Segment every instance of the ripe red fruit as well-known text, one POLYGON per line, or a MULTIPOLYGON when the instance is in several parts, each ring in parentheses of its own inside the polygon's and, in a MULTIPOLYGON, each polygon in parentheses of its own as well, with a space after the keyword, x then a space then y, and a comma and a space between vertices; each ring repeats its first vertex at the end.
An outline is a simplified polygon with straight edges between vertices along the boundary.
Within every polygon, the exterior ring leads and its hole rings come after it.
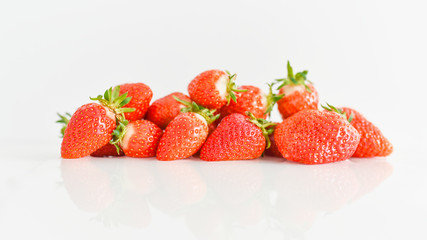
POLYGON ((208 124, 204 118, 197 113, 187 112, 179 115, 169 123, 160 141, 156 156, 158 160, 172 160, 183 159, 191 156, 197 152, 204 142, 208 134, 208 124))
POLYGON ((283 95, 277 95, 272 93, 272 88, 273 84, 269 85, 270 90, 268 95, 264 94, 260 88, 253 86, 248 85, 237 88, 241 90, 247 90, 244 92, 240 92, 236 93, 236 101, 231 101, 230 104, 223 106, 220 110, 221 115, 220 118, 224 118, 226 116, 230 114, 235 113, 245 114, 246 112, 250 112, 257 118, 262 118, 266 119, 268 115, 272 110, 275 103, 283 97, 283 95))
POLYGON ((96 98, 90 98, 93 100, 98 100, 101 104, 92 103, 81 106, 72 116, 68 123, 64 133, 61 149, 61 156, 64 158, 78 158, 87 156, 94 152, 108 143, 112 137, 112 133, 116 127, 117 118, 122 118, 121 115, 125 112, 132 111, 135 109, 125 108, 121 108, 131 100, 127 98, 127 94, 119 95, 120 87, 113 89, 111 88, 104 93, 104 98, 100 95, 96 98))
POLYGON ((156 150, 163 132, 158 126, 151 122, 147 120, 137 120, 128 124, 125 122, 120 124, 114 132, 113 135, 113 139, 112 143, 120 145, 125 155, 131 157, 142 158, 147 157, 151 157, 156 155, 156 150))
POLYGON ((227 72, 220 70, 209 70, 204 72, 203 72, 194 78, 190 83, 188 87, 188 91, 190 96, 193 101, 202 106, 209 109, 218 109, 230 102, 230 100, 236 101, 236 97, 234 92, 239 92, 243 90, 236 89, 234 81, 236 74, 231 75, 227 72))
POLYGON ((309 110, 305 110, 297 113, 286 119, 275 128, 274 138, 279 149, 285 159, 306 164, 318 164, 334 162, 347 159, 352 156, 356 149, 360 139, 360 135, 354 127, 349 124, 347 120, 337 113, 327 111, 309 110))
POLYGON ((353 156, 354 157, 359 157, 364 158, 382 156, 386 156, 390 155, 393 151, 393 147, 389 140, 383 135, 379 128, 369 121, 361 114, 355 110, 350 108, 343 107, 342 110, 349 118, 352 114, 353 117, 350 123, 354 127, 355 127, 360 134, 361 135, 360 142, 353 156))
POLYGON ((279 111, 284 119, 300 111, 308 109, 317 110, 318 108, 319 97, 317 91, 311 83, 306 77, 308 71, 299 72, 294 75, 291 65, 288 60, 288 78, 278 79, 277 82, 281 84, 278 88, 280 94, 284 94, 284 97, 278 101, 278 107, 279 111))
POLYGON ((154 123, 162 129, 165 129, 170 122, 178 115, 181 113, 181 109, 185 107, 185 105, 175 100, 173 96, 177 97, 185 101, 191 102, 190 98, 182 93, 178 92, 175 92, 168 95, 153 102, 150 107, 149 107, 145 117, 148 120, 154 123))
POLYGON ((107 144, 111 139, 111 134, 116 126, 116 121, 114 113, 108 108, 96 103, 91 103, 82 106, 75 112, 71 118, 65 131, 61 149, 61 156, 64 158, 78 158, 90 155, 90 154, 107 144))
MULTIPOLYGON (((94 152, 90 154, 90 156, 95 157, 101 157, 118 156, 122 156, 124 155, 122 151, 118 152, 115 146, 109 143, 98 149, 94 152)), ((68 113, 66 113, 63 115, 58 114, 58 115, 60 118, 61 119, 56 122, 58 123, 62 123, 61 133, 61 137, 63 137, 67 126, 69 121, 69 118, 71 118, 71 115, 68 113)))
POLYGON ((129 83, 120 85, 120 94, 128 93, 127 96, 132 98, 128 104, 126 104, 126 108, 134 108, 136 111, 124 113, 126 120, 131 121, 142 119, 145 115, 147 111, 151 101, 153 94, 151 88, 146 85, 142 83, 129 83))
POLYGON ((181 109, 182 113, 173 119, 166 128, 163 136, 160 141, 156 156, 158 160, 170 160, 183 159, 191 156, 197 152, 205 141, 209 133, 209 125, 213 123, 220 115, 213 116, 214 110, 210 110, 198 105, 194 102, 187 102, 178 98, 174 97, 175 99, 188 107, 181 109))
MULTIPOLYGON (((278 158, 283 158, 283 157, 279 150, 274 138, 274 130, 276 126, 269 127, 273 129, 273 131, 270 135, 269 133, 269 139, 271 143, 271 145, 270 147, 265 149, 264 154, 269 156, 280 157, 278 158)), ((277 124, 279 123, 274 123, 277 124)))
POLYGON ((252 159, 257 158, 261 156, 266 146, 266 139, 268 142, 268 132, 265 128, 274 124, 262 119, 256 119, 251 113, 249 118, 244 115, 237 113, 233 113, 224 118, 215 130, 206 141, 202 148, 200 156, 201 159, 207 161, 235 160, 252 159))
POLYGON ((118 152, 115 146, 109 143, 107 143, 107 144, 100 148, 94 152, 90 154, 90 156, 95 157, 107 157, 112 156, 110 157, 122 156, 124 155, 123 151, 120 151, 118 152))

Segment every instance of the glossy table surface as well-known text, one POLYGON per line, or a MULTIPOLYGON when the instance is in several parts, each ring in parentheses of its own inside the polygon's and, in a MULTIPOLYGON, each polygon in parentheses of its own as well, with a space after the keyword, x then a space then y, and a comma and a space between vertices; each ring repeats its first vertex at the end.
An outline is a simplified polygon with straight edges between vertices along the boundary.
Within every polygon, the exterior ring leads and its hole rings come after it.
POLYGON ((313 166, 297 164, 277 158, 268 157, 247 161, 205 162, 195 158, 180 161, 162 162, 154 159, 110 158, 86 158, 75 160, 62 160, 56 151, 47 150, 57 148, 35 145, 25 147, 25 152, 19 146, 2 146, 2 152, 6 152, 0 172, 0 213, 0 239, 25 239, 31 237, 50 239, 143 239, 352 239, 427 239, 425 228, 427 212, 427 183, 426 162, 421 155, 395 153, 387 158, 353 159, 337 163, 313 166))

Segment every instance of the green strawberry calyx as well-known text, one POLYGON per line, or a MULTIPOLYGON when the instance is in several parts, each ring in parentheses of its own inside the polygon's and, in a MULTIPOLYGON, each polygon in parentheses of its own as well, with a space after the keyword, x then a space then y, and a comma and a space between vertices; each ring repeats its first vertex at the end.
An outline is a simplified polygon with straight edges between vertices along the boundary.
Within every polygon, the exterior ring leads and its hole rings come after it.
POLYGON ((270 83, 269 85, 268 83, 269 89, 269 93, 266 97, 267 101, 267 107, 265 112, 264 115, 268 115, 266 116, 270 117, 270 114, 273 109, 273 108, 276 103, 277 102, 284 97, 284 94, 276 95, 278 94, 273 93, 273 85, 274 87, 275 83, 270 83))
POLYGON ((239 89, 236 84, 235 81, 237 75, 236 74, 232 74, 228 71, 225 71, 228 75, 229 78, 227 84, 227 91, 226 89, 227 94, 226 97, 227 101, 227 105, 229 105, 231 100, 232 100, 235 102, 237 102, 235 92, 246 92, 249 90, 245 89, 239 89))
POLYGON ((118 123, 115 130, 114 130, 112 134, 112 138, 109 143, 115 146, 116 149, 118 154, 120 154, 120 150, 121 152, 122 150, 120 146, 126 133, 128 123, 130 123, 125 119, 118 121, 118 123))
POLYGON ((198 114, 205 118, 206 122, 207 120, 208 125, 212 123, 220 117, 220 114, 215 114, 216 109, 211 110, 201 106, 194 102, 189 102, 181 99, 175 96, 173 96, 174 99, 182 104, 187 107, 181 108, 181 112, 185 113, 186 112, 193 112, 198 114))
POLYGON ((104 106, 110 109, 116 116, 117 120, 121 121, 125 120, 124 113, 127 112, 131 112, 135 111, 135 108, 124 108, 124 106, 130 102, 131 98, 132 97, 127 97, 128 93, 123 93, 125 94, 120 95, 120 86, 117 86, 113 88, 111 87, 105 91, 103 96, 99 95, 95 98, 90 98, 91 100, 98 101, 104 106))
POLYGON ((59 137, 63 138, 64 136, 65 130, 71 117, 71 114, 67 112, 63 115, 62 115, 58 113, 56 114, 58 115, 60 119, 56 121, 56 123, 60 123, 62 126, 61 131, 60 129, 61 136, 59 137))
POLYGON ((352 112, 348 118, 347 119, 346 113, 341 110, 343 109, 339 109, 335 107, 334 106, 327 103, 326 102, 327 106, 321 105, 322 107, 323 108, 328 111, 334 112, 338 114, 347 120, 348 120, 349 123, 351 123, 354 117, 354 115, 352 112))
POLYGON ((298 72, 294 76, 293 69, 290 64, 289 59, 287 62, 287 70, 288 74, 286 78, 276 79, 276 83, 281 83, 277 89, 278 90, 287 85, 303 85, 307 91, 311 93, 312 92, 310 88, 308 87, 307 83, 313 83, 307 79, 308 70, 303 70, 302 72, 298 72))
POLYGON ((254 124, 261 129, 263 135, 267 143, 267 145, 266 149, 270 148, 271 144, 271 142, 269 136, 270 135, 274 132, 274 128, 270 127, 272 126, 276 126, 278 124, 269 121, 265 119, 260 118, 256 118, 251 112, 247 111, 246 114, 249 118, 248 121, 254 124))

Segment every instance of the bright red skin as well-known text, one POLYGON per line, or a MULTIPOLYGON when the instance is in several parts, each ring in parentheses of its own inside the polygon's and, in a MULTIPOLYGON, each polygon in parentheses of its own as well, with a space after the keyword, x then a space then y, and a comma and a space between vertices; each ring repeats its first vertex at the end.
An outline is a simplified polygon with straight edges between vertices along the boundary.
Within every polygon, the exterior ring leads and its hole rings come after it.
POLYGON ((125 134, 125 138, 130 137, 129 141, 127 146, 121 146, 126 156, 139 158, 152 157, 156 155, 156 151, 162 135, 163 131, 158 126, 151 122, 146 120, 137 120, 128 124, 126 128, 127 130, 125 134), (130 136, 126 136, 128 134, 133 134, 130 136))
MULTIPOLYGON (((283 158, 282 154, 281 154, 275 141, 274 138, 274 131, 272 135, 271 133, 269 136, 270 142, 271 143, 270 148, 266 148, 264 152, 266 155, 271 156, 283 158)), ((273 126, 274 129, 277 126, 273 126)))
POLYGON ((221 115, 220 117, 221 119, 233 113, 239 113, 245 115, 247 111, 253 113, 256 118, 262 118, 264 119, 268 116, 264 114, 266 110, 267 106, 267 100, 261 89, 257 87, 253 86, 242 86, 237 89, 244 89, 248 91, 244 92, 235 92, 236 98, 236 102, 230 100, 230 104, 223 106, 220 110, 221 115))
POLYGON ((120 156, 124 156, 124 155, 123 151, 120 151, 120 155, 118 152, 117 154, 117 150, 115 146, 109 143, 108 143, 91 154, 90 155, 90 156, 95 157, 103 157, 116 156, 114 157, 120 156))
POLYGON ((127 92, 128 94, 127 96, 132 98, 130 102, 123 107, 128 108, 135 108, 135 111, 133 112, 124 113, 125 117, 128 121, 133 121, 142 119, 145 115, 147 111, 151 101, 153 94, 151 89, 146 85, 142 83, 130 83, 128 84, 124 84, 120 85, 120 95, 121 95, 127 92))
MULTIPOLYGON (((278 108, 281 114, 283 119, 287 118, 296 113, 300 111, 309 109, 316 110, 318 109, 319 97, 317 91, 312 84, 307 84, 311 91, 311 93, 306 90, 302 92, 296 91, 289 95, 286 95, 281 99, 277 102, 278 108)), ((284 92, 283 88, 279 89, 279 94, 283 94, 284 92)))
POLYGON ((69 122, 65 131, 61 148, 61 156, 68 159, 84 157, 89 155, 105 145, 111 140, 113 131, 116 127, 116 123, 115 118, 110 118, 107 114, 107 108, 95 103, 91 103, 82 106, 74 113, 69 122))
POLYGON ((220 96, 220 92, 216 88, 215 83, 222 77, 226 76, 228 79, 228 74, 221 70, 209 70, 204 72, 203 72, 194 78, 190 83, 188 87, 188 91, 190 96, 193 101, 202 106, 209 109, 219 109, 227 103, 226 97, 220 96))
POLYGON ((355 128, 348 123, 348 121, 338 114, 333 112, 313 110, 304 110, 293 115, 276 126, 274 138, 278 147, 284 158, 289 160, 306 164, 317 164, 328 163, 345 160, 350 158, 356 150, 360 140, 360 135, 355 128))
POLYGON ((354 109, 344 107, 342 109, 346 114, 348 118, 352 112, 354 117, 350 124, 356 128, 361 135, 360 142, 353 156, 354 157, 365 158, 382 156, 386 156, 390 155, 393 151, 393 147, 389 140, 385 137, 379 129, 362 115, 354 109))
POLYGON ((233 113, 224 118, 215 130, 206 141, 202 148, 200 156, 201 160, 210 161, 235 160, 253 159, 261 156, 266 146, 266 141, 260 128, 248 121, 248 118, 244 115, 237 113, 233 113))
POLYGON ((190 98, 182 93, 178 92, 174 92, 162 98, 158 99, 152 103, 147 112, 145 118, 146 119, 154 123, 162 129, 165 129, 170 122, 177 116, 181 113, 181 109, 186 106, 182 104, 174 99, 173 96, 177 97, 182 100, 189 102, 191 102, 190 98))
POLYGON ((165 161, 170 160, 174 160, 188 158, 197 152, 205 141, 209 132, 207 124, 197 117, 195 112, 187 112, 179 115, 171 121, 165 130, 158 147, 156 155, 157 159, 165 161))

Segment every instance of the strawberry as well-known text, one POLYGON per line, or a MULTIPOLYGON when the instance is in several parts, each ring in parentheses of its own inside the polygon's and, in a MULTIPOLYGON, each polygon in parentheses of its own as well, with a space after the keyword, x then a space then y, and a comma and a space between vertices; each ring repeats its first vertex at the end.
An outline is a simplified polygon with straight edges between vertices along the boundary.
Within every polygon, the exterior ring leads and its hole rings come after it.
MULTIPOLYGON (((266 148, 264 152, 266 155, 271 156, 282 158, 283 158, 282 154, 280 152, 276 143, 274 139, 274 131, 276 126, 271 126, 272 132, 273 133, 269 134, 269 139, 271 143, 271 144, 270 148, 266 148)), ((279 123, 274 123, 277 124, 279 123)))
POLYGON ((202 106, 209 109, 218 109, 230 102, 230 100, 236 101, 236 97, 234 92, 241 92, 246 90, 237 89, 234 80, 236 76, 235 74, 231 75, 230 73, 224 71, 218 70, 210 70, 203 72, 194 78, 190 83, 188 87, 188 91, 190 96, 193 101, 202 106))
POLYGON ((389 141, 375 125, 369 121, 361 114, 355 110, 350 108, 344 107, 340 109, 348 116, 354 116, 351 120, 351 125, 357 129, 361 136, 360 142, 353 156, 354 157, 359 157, 364 158, 382 156, 386 156, 390 155, 393 151, 393 146, 389 141))
POLYGON ((139 120, 144 117, 147 111, 151 101, 153 94, 151 89, 146 85, 142 83, 129 83, 120 85, 120 94, 126 93, 132 98, 128 104, 126 104, 126 108, 133 108, 136 110, 133 112, 125 112, 125 118, 129 121, 139 120))
POLYGON ((112 156, 110 157, 124 156, 124 155, 123 151, 117 151, 117 149, 113 144, 109 143, 107 143, 107 144, 100 148, 94 152, 90 154, 90 156, 95 157, 107 157, 112 156))
POLYGON ((172 160, 183 159, 191 156, 197 152, 205 141, 209 132, 209 125, 217 119, 220 115, 213 116, 214 110, 209 110, 196 104, 195 102, 190 103, 182 100, 175 97, 175 99, 189 107, 181 109, 182 113, 173 119, 166 128, 162 138, 161 139, 157 151, 156 156, 158 160, 172 160))
POLYGON ((284 95, 279 95, 273 94, 272 90, 273 84, 269 84, 269 94, 265 95, 260 88, 253 86, 248 85, 239 87, 238 89, 247 91, 236 93, 236 101, 231 101, 230 104, 226 105, 220 109, 221 119, 230 114, 235 113, 245 114, 246 112, 250 112, 257 118, 266 118, 272 110, 275 103, 281 99, 284 95))
MULTIPOLYGON (((109 143, 107 143, 107 144, 100 148, 94 152, 90 154, 91 156, 95 157, 99 157, 118 156, 122 156, 124 155, 122 151, 120 151, 118 152, 115 146, 109 143)), ((69 120, 69 118, 72 116, 68 113, 65 113, 65 115, 62 115, 58 114, 58 115, 60 118, 61 119, 56 122, 58 123, 62 123, 63 125, 61 129, 61 137, 63 138, 65 130, 68 124, 69 120)))
POLYGON ((274 123, 269 122, 264 119, 258 119, 248 112, 249 118, 246 116, 239 113, 233 113, 224 118, 215 130, 206 141, 202 148, 200 156, 201 159, 207 161, 235 160, 244 159, 253 159, 261 156, 266 146, 266 139, 267 141, 267 146, 270 146, 268 135, 267 127, 274 125, 274 123))
POLYGON ((119 123, 119 125, 113 133, 113 139, 111 143, 116 145, 120 145, 123 151, 126 156, 139 158, 150 157, 155 156, 158 144, 163 132, 158 126, 151 122, 147 120, 137 120, 127 124, 126 120, 119 123))
POLYGON ((286 119, 275 128, 274 138, 277 145, 284 158, 289 160, 306 164, 319 164, 340 161, 350 158, 356 149, 360 139, 360 135, 354 127, 342 116, 335 112, 312 110, 305 110, 297 113, 286 119))
POLYGON ((308 81, 306 76, 308 72, 307 70, 293 74, 293 70, 288 60, 287 66, 288 72, 288 77, 286 78, 276 80, 280 85, 278 88, 280 94, 284 94, 284 97, 278 101, 278 107, 279 111, 284 119, 302 110, 309 109, 317 110, 318 108, 319 97, 317 91, 311 83, 312 82, 308 81))
POLYGON ((145 117, 148 120, 154 123, 162 129, 165 129, 169 123, 171 121, 178 115, 180 114, 181 109, 185 107, 185 105, 175 100, 173 97, 174 96, 186 101, 191 102, 190 98, 182 93, 178 92, 175 92, 168 95, 153 102, 149 108, 145 117))
POLYGON ((132 111, 135 109, 127 108, 121 108, 130 101, 126 94, 119 95, 120 87, 118 87, 113 89, 111 88, 104 92, 104 97, 100 95, 96 98, 90 98, 93 100, 97 100, 102 104, 92 103, 81 106, 71 117, 65 130, 61 148, 61 156, 64 158, 78 158, 87 156, 94 152, 105 145, 111 140, 113 131, 116 127, 117 118, 122 119, 123 113, 132 111))

